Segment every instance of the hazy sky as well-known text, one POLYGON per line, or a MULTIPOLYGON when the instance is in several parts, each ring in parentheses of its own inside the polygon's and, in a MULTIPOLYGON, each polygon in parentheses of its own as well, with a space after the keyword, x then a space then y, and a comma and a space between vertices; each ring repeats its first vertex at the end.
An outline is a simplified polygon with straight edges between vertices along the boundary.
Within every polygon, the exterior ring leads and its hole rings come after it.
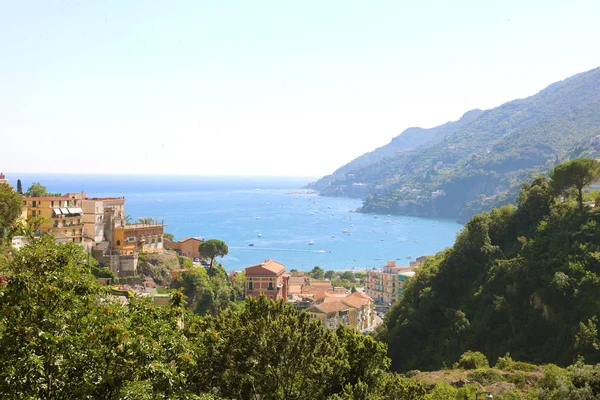
POLYGON ((469 109, 494 107, 512 99, 532 95, 554 81, 600 66, 598 21, 600 1, 505 0, 501 1, 259 1, 136 1, 0 0, 0 170, 18 172, 158 173, 317 176, 327 174, 361 154, 385 144, 409 126, 431 127, 458 118, 469 109))

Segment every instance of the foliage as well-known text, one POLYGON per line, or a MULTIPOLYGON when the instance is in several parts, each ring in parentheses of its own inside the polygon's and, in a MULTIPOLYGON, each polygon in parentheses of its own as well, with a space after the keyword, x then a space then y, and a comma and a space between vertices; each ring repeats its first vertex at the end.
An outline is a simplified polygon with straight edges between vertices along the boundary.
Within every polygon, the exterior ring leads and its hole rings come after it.
POLYGON ((579 158, 559 165, 551 172, 552 186, 556 193, 564 193, 567 189, 574 188, 577 190, 577 199, 580 211, 583 209, 583 189, 587 186, 599 180, 600 178, 600 164, 596 160, 579 158))
POLYGON ((489 368, 489 363, 487 359, 483 353, 477 352, 468 351, 463 353, 457 363, 454 364, 453 368, 471 369, 489 368))
POLYGON ((174 235, 170 233, 166 232, 164 234, 164 238, 167 239, 168 239, 172 241, 174 240, 174 235))
POLYGON ((41 197, 58 196, 62 195, 59 193, 52 193, 48 192, 46 186, 45 186, 38 182, 33 182, 24 195, 27 197, 41 197))
POLYGON ((14 192, 11 186, 5 183, 0 183, 0 241, 7 238, 8 231, 13 227, 19 217, 20 217, 23 206, 21 197, 18 193, 14 192))
POLYGON ((498 382, 502 381, 502 375, 497 371, 493 369, 489 368, 481 368, 470 371, 466 377, 471 381, 477 382, 485 386, 498 382))
POLYGON ((325 278, 325 274, 324 270, 320 267, 318 266, 314 266, 308 273, 308 275, 312 278, 316 279, 321 280, 325 278))
POLYGON ((87 254, 75 243, 55 244, 51 236, 45 236, 16 252, 7 264, 2 264, 0 273, 9 277, 0 290, 0 391, 8 399, 31 399, 97 398, 106 399, 212 399, 225 398, 248 399, 305 399, 351 398, 362 399, 424 399, 425 389, 422 383, 406 379, 388 371, 389 362, 385 345, 344 326, 335 333, 281 300, 276 302, 263 297, 247 299, 244 309, 228 308, 217 315, 202 317, 189 313, 183 308, 184 294, 178 290, 173 293, 170 306, 155 306, 148 297, 131 297, 126 307, 113 300, 108 289, 98 286, 86 265, 87 254))
POLYGON ((507 206, 474 216, 464 227, 452 248, 440 252, 421 268, 405 287, 403 298, 392 307, 376 336, 388 344, 393 369, 403 371, 414 369, 429 370, 452 364, 468 349, 477 349, 493 360, 507 352, 526 363, 512 362, 510 369, 532 369, 531 363, 540 364, 551 362, 566 366, 580 354, 593 363, 600 362, 597 316, 600 312, 600 210, 585 208, 582 213, 573 203, 554 203, 552 186, 546 178, 535 178, 531 184, 524 184, 518 198, 518 207, 507 206))
POLYGON ((17 193, 21 194, 23 193, 22 188, 22 183, 20 179, 18 179, 17 182, 17 187, 16 189, 17 193))
POLYGON ((210 239, 201 243, 198 248, 200 255, 204 258, 210 259, 210 266, 212 267, 214 263, 214 259, 218 256, 223 257, 228 254, 228 246, 223 241, 215 239, 210 239))

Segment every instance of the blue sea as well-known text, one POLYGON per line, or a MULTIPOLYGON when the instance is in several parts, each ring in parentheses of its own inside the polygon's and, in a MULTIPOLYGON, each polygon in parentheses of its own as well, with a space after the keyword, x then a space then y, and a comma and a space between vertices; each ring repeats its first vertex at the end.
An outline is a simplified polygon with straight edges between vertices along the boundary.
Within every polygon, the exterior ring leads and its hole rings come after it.
POLYGON ((300 188, 314 178, 184 176, 41 174, 6 174, 11 184, 16 185, 16 180, 21 179, 25 191, 33 181, 44 183, 50 192, 77 192, 84 189, 89 197, 126 196, 126 214, 133 218, 150 217, 164 219, 167 231, 178 239, 188 236, 200 236, 206 239, 214 238, 226 241, 230 253, 221 260, 226 270, 239 270, 267 259, 273 259, 284 264, 289 269, 309 270, 317 265, 327 270, 358 270, 383 266, 387 260, 397 260, 398 265, 407 265, 411 259, 422 255, 433 254, 453 244, 461 225, 452 220, 422 218, 405 216, 362 214, 354 212, 362 203, 356 199, 322 197, 312 194, 302 194, 300 188))

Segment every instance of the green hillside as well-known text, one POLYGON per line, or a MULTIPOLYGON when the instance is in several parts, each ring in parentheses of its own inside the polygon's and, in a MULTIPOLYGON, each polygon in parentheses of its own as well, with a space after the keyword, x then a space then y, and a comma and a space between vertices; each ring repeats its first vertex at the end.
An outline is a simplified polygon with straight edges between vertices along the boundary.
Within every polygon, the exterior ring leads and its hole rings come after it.
POLYGON ((600 147, 596 136, 600 135, 600 67, 553 84, 535 95, 525 99, 515 100, 490 110, 484 111, 471 121, 458 127, 456 131, 430 141, 414 149, 405 151, 362 168, 345 170, 345 174, 323 178, 312 185, 323 195, 346 196, 364 195, 363 212, 380 212, 455 218, 465 221, 471 216, 492 206, 514 202, 520 183, 539 173, 546 173, 559 162, 568 158, 582 156, 597 157, 600 147))
POLYGON ((566 202, 557 201, 550 180, 539 176, 530 184, 524 185, 518 197, 518 207, 510 205, 474 216, 458 236, 454 246, 438 254, 416 273, 405 289, 403 298, 395 303, 386 318, 385 325, 378 333, 380 339, 388 343, 393 369, 403 371, 415 369, 432 370, 451 365, 467 350, 479 350, 492 361, 508 352, 516 359, 539 364, 551 362, 567 366, 582 355, 587 362, 600 363, 600 339, 598 335, 598 316, 600 312, 600 209, 587 206, 580 211, 574 197, 567 196, 566 202))

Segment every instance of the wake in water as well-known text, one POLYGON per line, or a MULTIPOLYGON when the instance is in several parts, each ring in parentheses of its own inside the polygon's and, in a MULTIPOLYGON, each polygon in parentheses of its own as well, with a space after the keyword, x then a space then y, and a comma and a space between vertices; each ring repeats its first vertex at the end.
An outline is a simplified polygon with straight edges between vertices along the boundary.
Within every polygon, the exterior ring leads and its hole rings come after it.
POLYGON ((246 247, 228 246, 232 249, 245 250, 262 250, 275 251, 294 252, 317 253, 331 253, 331 250, 311 250, 297 249, 275 248, 254 247, 250 246, 246 247))

